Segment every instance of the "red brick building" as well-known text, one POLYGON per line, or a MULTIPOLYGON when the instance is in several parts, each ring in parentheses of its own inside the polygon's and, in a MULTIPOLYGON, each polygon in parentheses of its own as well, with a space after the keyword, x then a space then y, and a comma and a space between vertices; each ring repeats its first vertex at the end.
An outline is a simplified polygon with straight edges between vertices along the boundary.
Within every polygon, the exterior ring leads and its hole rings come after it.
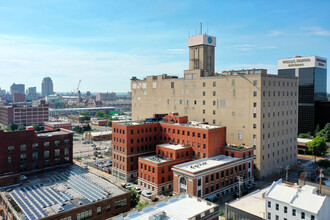
POLYGON ((69 130, 72 130, 72 124, 69 122, 44 122, 44 130, 47 131, 53 131, 61 128, 69 130))
POLYGON ((17 178, 17 173, 22 173, 34 170, 38 170, 67 163, 72 163, 73 133, 67 130, 62 129, 57 131, 38 133, 32 130, 9 132, 0 131, 0 176, 6 176, 8 181, 1 181, 5 184, 7 182, 8 185, 19 183, 19 178, 17 178))
POLYGON ((177 113, 173 113, 165 116, 165 120, 153 122, 154 121, 135 122, 117 123, 113 125, 113 175, 118 177, 123 180, 130 181, 137 179, 138 175, 138 168, 137 163, 139 157, 151 155, 155 154, 156 145, 165 143, 178 144, 190 147, 192 152, 191 158, 194 159, 206 158, 218 155, 222 153, 222 148, 225 144, 226 131, 225 127, 211 125, 195 122, 188 122, 188 118, 185 116, 178 116, 177 113))
POLYGON ((180 164, 191 160, 192 156, 192 151, 191 147, 180 145, 166 144, 156 145, 156 151, 157 155, 150 156, 144 157, 139 157, 139 170, 138 183, 141 187, 149 190, 156 194, 160 194, 168 192, 173 190, 173 176, 172 167, 178 164, 180 164))

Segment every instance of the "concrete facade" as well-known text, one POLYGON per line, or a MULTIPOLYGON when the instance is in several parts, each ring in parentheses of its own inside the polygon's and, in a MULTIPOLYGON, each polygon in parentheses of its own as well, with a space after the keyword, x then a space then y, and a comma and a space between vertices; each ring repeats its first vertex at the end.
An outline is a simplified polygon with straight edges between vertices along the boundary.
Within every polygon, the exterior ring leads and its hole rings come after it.
MULTIPOLYGON (((177 112, 182 115, 186 115, 192 120, 204 122, 215 125, 227 127, 226 137, 228 142, 255 147, 256 164, 256 176, 261 178, 273 175, 282 171, 288 165, 293 168, 297 163, 296 150, 298 103, 298 83, 297 78, 283 77, 267 74, 267 70, 261 69, 227 71, 220 73, 212 73, 212 68, 208 71, 198 66, 189 65, 190 69, 185 71, 183 78, 168 75, 150 76, 140 80, 135 77, 131 78, 132 100, 132 120, 142 120, 156 114, 171 112, 177 112)), ((190 64, 196 57, 189 53, 190 64)), ((201 63, 208 62, 199 57, 201 63)), ((211 54, 211 61, 214 54, 214 50, 211 54)))

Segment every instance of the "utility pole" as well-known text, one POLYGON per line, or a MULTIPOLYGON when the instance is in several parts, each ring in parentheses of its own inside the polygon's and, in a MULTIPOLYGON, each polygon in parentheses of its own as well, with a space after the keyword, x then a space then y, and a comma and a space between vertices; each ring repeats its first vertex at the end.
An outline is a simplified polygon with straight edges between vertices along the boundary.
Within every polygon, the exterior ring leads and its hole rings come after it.
POLYGON ((239 184, 239 198, 241 198, 242 194, 241 185, 242 187, 243 182, 243 178, 244 177, 238 176, 237 177, 239 184))
POLYGON ((319 194, 322 195, 322 192, 321 194, 322 190, 322 178, 324 177, 323 172, 322 174, 323 169, 320 169, 320 176, 319 174, 320 180, 320 190, 319 194))
POLYGON ((285 170, 286 168, 286 182, 288 182, 288 172, 290 167, 288 166, 286 166, 285 170))

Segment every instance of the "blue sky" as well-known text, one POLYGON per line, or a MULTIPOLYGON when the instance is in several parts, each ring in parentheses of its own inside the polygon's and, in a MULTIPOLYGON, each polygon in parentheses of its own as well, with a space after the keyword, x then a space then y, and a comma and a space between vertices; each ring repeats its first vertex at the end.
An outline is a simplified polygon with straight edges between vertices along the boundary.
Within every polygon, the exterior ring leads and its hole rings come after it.
MULTIPOLYGON (((187 36, 195 33, 202 21, 204 25, 204 31, 208 26, 208 33, 217 37, 216 58, 216 71, 245 68, 267 68, 270 73, 277 73, 277 59, 287 57, 314 55, 330 58, 330 1, 272 1, 268 0, 250 1, 197 1, 193 0, 183 1, 128 1, 92 0, 66 1, 36 0, 30 1, 0 0, 0 87, 7 90, 12 83, 25 83, 27 87, 36 86, 39 92, 42 78, 49 75, 53 80, 55 91, 72 91, 81 79, 81 91, 103 92, 107 91, 126 92, 130 87, 129 79, 133 76, 142 77, 147 75, 168 73, 183 76, 183 69, 188 69, 187 36)), ((330 75, 328 70, 328 91, 330 91, 330 75)))

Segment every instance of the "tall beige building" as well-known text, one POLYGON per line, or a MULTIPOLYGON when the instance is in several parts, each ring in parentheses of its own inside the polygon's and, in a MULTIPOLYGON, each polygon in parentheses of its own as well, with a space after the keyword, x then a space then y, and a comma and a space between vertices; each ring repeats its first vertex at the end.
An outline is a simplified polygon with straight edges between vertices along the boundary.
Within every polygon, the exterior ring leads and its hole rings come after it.
POLYGON ((231 143, 242 144, 255 147, 255 156, 256 176, 260 178, 267 177, 284 170, 287 166, 292 167, 297 163, 296 143, 297 133, 297 122, 298 82, 297 78, 288 78, 280 76, 267 74, 267 70, 263 69, 240 70, 225 71, 220 74, 214 72, 214 54, 216 43, 215 37, 203 35, 188 38, 189 54, 189 70, 185 70, 183 78, 168 75, 148 76, 141 80, 135 77, 131 78, 132 100, 132 120, 140 120, 151 117, 157 113, 177 112, 188 116, 190 120, 196 120, 227 127, 227 141, 231 143))

